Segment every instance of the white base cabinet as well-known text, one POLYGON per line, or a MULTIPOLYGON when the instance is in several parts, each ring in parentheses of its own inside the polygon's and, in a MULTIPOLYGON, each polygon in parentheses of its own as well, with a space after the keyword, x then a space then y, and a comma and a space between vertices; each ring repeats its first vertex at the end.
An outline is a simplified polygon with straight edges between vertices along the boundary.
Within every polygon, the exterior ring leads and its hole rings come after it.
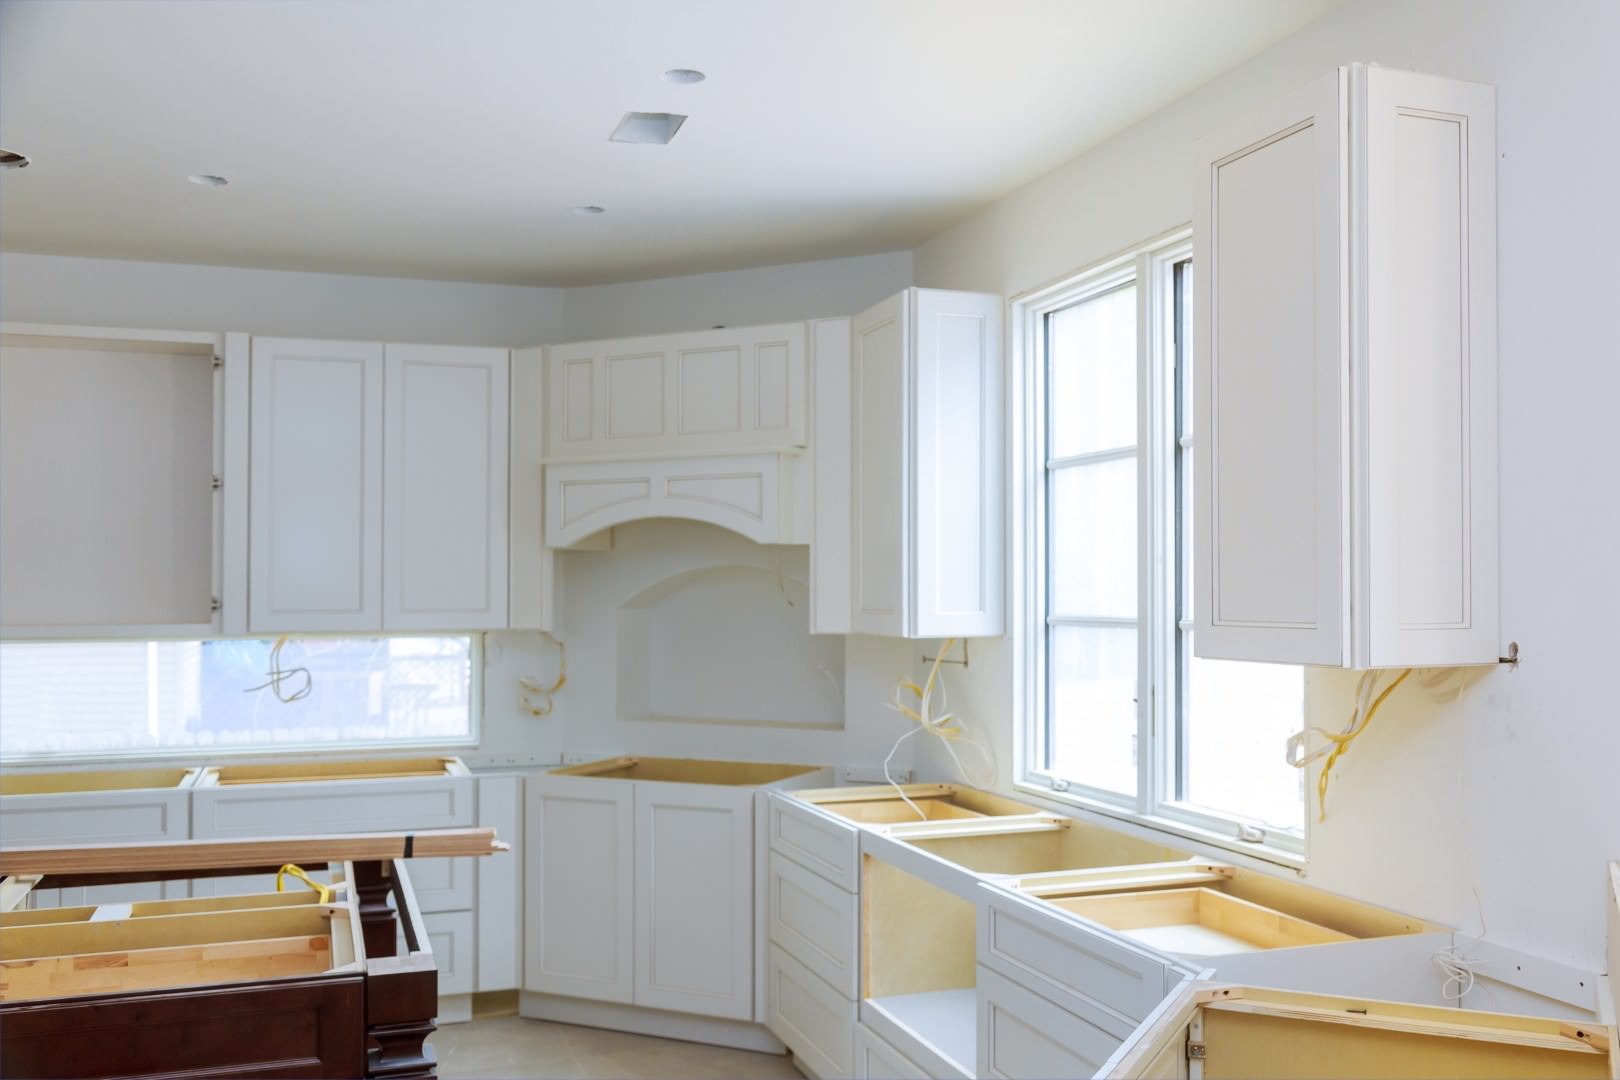
POLYGON ((853 1032, 857 1024, 857 1005, 833 989, 776 945, 771 945, 766 966, 768 1014, 767 1025, 816 1076, 824 1080, 847 1080, 851 1077, 854 1051, 853 1032))
POLYGON ((1493 663, 1499 655, 1494 89, 1490 87, 1370 66, 1346 67, 1200 140, 1196 150, 1194 357, 1195 652, 1204 657, 1361 668, 1493 663))
POLYGON ((863 1024, 857 1024, 853 1037, 854 1056, 852 1080, 928 1080, 928 1073, 863 1024))
POLYGON ((527 781, 525 835, 527 890, 525 988, 531 991, 734 1020, 754 1021, 753 792, 750 788, 544 775, 527 781))

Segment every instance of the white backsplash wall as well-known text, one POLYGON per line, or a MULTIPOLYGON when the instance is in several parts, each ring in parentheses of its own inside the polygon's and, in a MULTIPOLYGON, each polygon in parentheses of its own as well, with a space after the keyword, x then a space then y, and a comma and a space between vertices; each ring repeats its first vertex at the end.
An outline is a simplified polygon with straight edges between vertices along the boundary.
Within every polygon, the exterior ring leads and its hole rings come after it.
MULTIPOLYGON (((758 722, 708 723, 639 718, 640 704, 621 701, 621 611, 670 580, 694 577, 683 595, 692 602, 710 596, 715 607, 686 629, 694 635, 729 619, 746 626, 777 617, 774 608, 791 600, 799 624, 807 627, 807 547, 762 546, 711 525, 661 519, 618 527, 612 551, 567 551, 559 553, 557 638, 568 646, 568 679, 550 715, 537 719, 522 704, 519 677, 549 684, 557 675, 557 650, 536 633, 494 633, 486 638, 484 723, 478 759, 551 752, 701 756, 814 764, 877 766, 908 722, 885 707, 898 677, 911 674, 912 643, 869 638, 817 638, 773 657, 769 649, 748 657, 716 656, 713 663, 681 675, 665 666, 666 686, 648 686, 649 701, 708 697, 725 701, 734 716, 758 716, 758 722), (780 588, 736 590, 737 568, 753 568, 745 577, 772 583, 780 588), (842 662, 807 661, 807 650, 831 646, 842 662), (783 713, 812 727, 772 722, 783 713), (780 692, 795 696, 785 708, 772 703, 780 692), (709 568, 722 571, 709 579, 692 573, 709 568), (818 675, 816 665, 828 667, 831 679, 818 675)), ((679 631, 674 623, 660 620, 652 629, 661 634, 679 631)), ((896 758, 896 767, 910 768, 909 745, 896 758)), ((692 658, 707 655, 703 646, 683 643, 692 658)))
MULTIPOLYGON (((1612 467, 1613 402, 1620 400, 1620 374, 1608 312, 1620 287, 1611 253, 1620 242, 1614 187, 1620 164, 1612 107, 1620 97, 1620 5, 1608 0, 1367 0, 1344 5, 1256 58, 928 242, 916 251, 917 284, 1017 295, 1191 220, 1192 141, 1217 125, 1297 88, 1344 62, 1363 60, 1496 85, 1498 108, 1501 551, 1502 633, 1525 650, 1521 669, 1492 671, 1453 704, 1436 704, 1411 685, 1398 690, 1338 768, 1326 822, 1310 826, 1308 880, 1316 885, 1477 932, 1484 926, 1490 941, 1593 971, 1603 967, 1605 862, 1620 857, 1620 728, 1613 684, 1614 612, 1620 608, 1620 509, 1612 467)), ((993 719, 1004 787, 1011 781, 1012 648, 1004 641, 975 643, 972 674, 954 683, 964 712, 993 719)), ((1356 675, 1322 670, 1307 680, 1310 722, 1336 731, 1347 716, 1356 675)))

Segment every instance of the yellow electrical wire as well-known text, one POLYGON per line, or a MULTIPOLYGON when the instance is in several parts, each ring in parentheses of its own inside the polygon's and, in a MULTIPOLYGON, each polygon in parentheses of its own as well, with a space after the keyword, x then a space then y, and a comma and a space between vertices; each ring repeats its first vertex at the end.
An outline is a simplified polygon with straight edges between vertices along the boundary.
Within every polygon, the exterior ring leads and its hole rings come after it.
POLYGON ((1413 669, 1408 668, 1392 681, 1375 699, 1351 730, 1341 734, 1336 734, 1320 729, 1313 729, 1335 744, 1326 759, 1318 778, 1318 790, 1319 822, 1325 821, 1326 798, 1333 766, 1360 734, 1365 731, 1378 709, 1397 687, 1413 673, 1413 669))
POLYGON ((331 902, 333 894, 331 887, 313 879, 301 868, 294 864, 285 864, 278 870, 276 878, 276 892, 285 891, 285 877, 290 876, 299 880, 318 893, 318 903, 326 904, 331 902))

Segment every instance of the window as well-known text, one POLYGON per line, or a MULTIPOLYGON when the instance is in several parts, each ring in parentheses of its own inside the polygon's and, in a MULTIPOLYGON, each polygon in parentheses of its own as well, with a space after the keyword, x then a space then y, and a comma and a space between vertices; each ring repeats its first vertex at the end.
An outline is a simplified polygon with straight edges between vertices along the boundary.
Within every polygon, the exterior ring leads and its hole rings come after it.
POLYGON ((475 638, 456 637, 323 638, 289 639, 279 652, 280 694, 270 684, 273 640, 10 643, 0 645, 0 759, 6 760, 390 745, 470 743, 475 739, 472 674, 478 659, 475 638))
POLYGON ((1060 790, 1097 808, 1220 842, 1301 852, 1304 814, 1303 777, 1283 759, 1286 738, 1302 726, 1304 679, 1300 667, 1201 660, 1192 653, 1192 465, 1195 448, 1190 396, 1192 282, 1191 240, 1181 232, 1020 301, 1023 437, 1028 452, 1023 514, 1026 639, 1021 645, 1029 726, 1022 738, 1025 782, 1060 790))

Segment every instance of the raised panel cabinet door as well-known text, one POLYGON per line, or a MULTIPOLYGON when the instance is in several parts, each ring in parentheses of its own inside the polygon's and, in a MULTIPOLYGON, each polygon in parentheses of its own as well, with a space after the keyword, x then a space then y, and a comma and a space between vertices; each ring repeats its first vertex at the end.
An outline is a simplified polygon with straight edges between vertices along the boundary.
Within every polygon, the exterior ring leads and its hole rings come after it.
POLYGON ((910 566, 913 610, 907 620, 907 637, 999 636, 1003 633, 1004 523, 1002 369, 1002 301, 1000 296, 931 289, 912 289, 915 363, 913 407, 906 411, 915 417, 914 446, 909 451, 913 551, 910 566))
POLYGON ((740 1020, 753 1020, 753 800, 751 791, 699 785, 637 782, 635 786, 635 1005, 740 1020))
POLYGON ((908 293, 901 293, 852 318, 850 423, 851 447, 851 626, 854 632, 903 637, 911 574, 908 563, 910 539, 908 529, 910 418, 907 403, 910 391, 910 328, 907 316, 908 293))
POLYGON ((524 837, 525 897, 526 901, 524 987, 531 991, 623 1003, 634 1000, 635 802, 632 782, 547 776, 526 779, 524 837))
POLYGON ((390 344, 385 349, 384 402, 383 624, 390 631, 501 629, 507 623, 507 508, 509 353, 506 349, 390 344))
POLYGON ((1356 388, 1364 396, 1366 425, 1365 550, 1358 593, 1357 666, 1443 666, 1493 662, 1499 654, 1495 174, 1495 88, 1407 71, 1354 67, 1351 85, 1363 87, 1365 158, 1366 327, 1356 388))
POLYGON ((251 349, 251 447, 249 511, 249 629, 251 633, 379 631, 382 627, 383 346, 373 343, 254 338, 251 349))
POLYGON ((1202 657, 1335 665, 1344 662, 1347 637, 1347 329, 1343 304, 1347 210, 1344 199, 1346 104, 1344 73, 1338 71, 1198 142, 1196 150, 1194 384, 1195 650, 1202 657))
POLYGON ((813 434, 811 441, 812 495, 810 557, 810 620, 812 633, 846 634, 850 632, 851 574, 850 377, 851 321, 847 318, 817 320, 810 324, 813 434))

